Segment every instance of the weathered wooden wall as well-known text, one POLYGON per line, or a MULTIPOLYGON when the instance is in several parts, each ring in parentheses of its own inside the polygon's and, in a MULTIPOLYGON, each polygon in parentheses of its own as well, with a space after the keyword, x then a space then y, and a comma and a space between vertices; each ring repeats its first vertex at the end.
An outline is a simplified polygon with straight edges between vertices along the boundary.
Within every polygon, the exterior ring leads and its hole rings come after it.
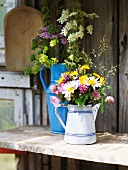
POLYGON ((17 170, 128 170, 128 167, 115 165, 99 163, 92 162, 86 161, 67 158, 62 158, 54 156, 42 155, 43 154, 29 153, 26 155, 17 155, 17 159, 18 165, 17 170))
POLYGON ((128 97, 128 11, 127 9, 128 5, 128 1, 126 0, 123 0, 119 1, 119 21, 119 54, 118 59, 121 65, 119 72, 119 76, 118 74, 119 80, 119 92, 118 90, 119 96, 119 123, 119 132, 128 132, 128 97))
MULTIPOLYGON (((115 133, 116 132, 128 132, 128 71, 128 42, 127 38, 128 34, 128 1, 126 0, 81 0, 82 9, 90 13, 95 12, 100 16, 92 23, 94 27, 94 32, 92 36, 86 36, 83 44, 87 51, 91 49, 97 49, 100 41, 105 34, 106 34, 108 47, 107 51, 103 54, 102 61, 105 66, 110 70, 110 65, 116 65, 120 63, 121 65, 115 76, 109 78, 109 83, 113 86, 115 102, 112 106, 108 107, 104 113, 99 113, 96 122, 96 127, 97 131, 107 131, 115 133)), ((128 170, 128 167, 123 167, 123 166, 103 164, 91 162, 81 161, 73 159, 62 158, 58 157, 43 155, 33 153, 29 153, 26 155, 18 155, 16 156, 18 164, 17 170, 62 170, 123 170, 128 170)), ((36 116, 34 117, 35 121, 35 124, 39 124, 46 125, 48 121, 47 114, 47 110, 45 97, 45 93, 42 87, 39 87, 40 91, 36 90, 35 93, 37 96, 39 106, 37 111, 37 115, 41 110, 41 114, 40 122, 36 120, 36 116)), ((35 0, 35 7, 40 10, 42 5, 41 0, 35 0)), ((70 0, 65 0, 66 7, 70 6, 70 0)), ((51 0, 52 4, 56 0, 51 0)))
MULTIPOLYGON (((82 1, 82 6, 83 10, 87 11, 88 13, 95 12, 99 15, 99 18, 93 21, 94 31, 93 35, 91 36, 88 35, 85 40, 84 43, 85 48, 89 51, 93 49, 97 50, 99 46, 99 43, 103 36, 106 35, 108 48, 103 54, 100 58, 100 59, 105 67, 109 70, 110 70, 110 66, 119 64, 118 63, 118 34, 118 25, 117 27, 118 21, 118 17, 117 19, 118 11, 118 5, 117 1, 113 0, 106 0, 102 1, 98 0, 94 1, 95 0, 85 0, 87 1, 82 1)), ((96 123, 97 127, 97 131, 106 131, 117 132, 117 124, 118 104, 118 92, 117 94, 118 89, 118 85, 117 78, 118 80, 117 73, 115 77, 111 76, 108 80, 109 84, 111 84, 113 88, 113 92, 115 100, 115 101, 114 105, 109 107, 102 113, 99 112, 98 115, 96 123)), ((97 65, 98 67, 98 62, 97 65)))

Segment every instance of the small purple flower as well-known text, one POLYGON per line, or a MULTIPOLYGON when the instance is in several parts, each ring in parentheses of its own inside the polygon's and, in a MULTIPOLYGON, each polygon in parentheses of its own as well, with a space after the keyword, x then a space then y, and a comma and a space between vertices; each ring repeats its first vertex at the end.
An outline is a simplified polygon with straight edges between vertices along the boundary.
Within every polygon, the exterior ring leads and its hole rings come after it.
POLYGON ((62 38, 61 41, 62 44, 67 44, 68 42, 66 38, 62 38))
POLYGON ((114 103, 114 98, 111 96, 107 96, 105 100, 105 103, 106 101, 109 105, 110 104, 114 103))
POLYGON ((55 35, 51 35, 51 39, 58 38, 58 36, 54 34, 55 35))
POLYGON ((39 35, 41 38, 45 38, 46 39, 51 38, 51 36, 48 32, 44 32, 39 35))
POLYGON ((65 83, 66 82, 70 80, 70 79, 68 75, 66 74, 64 74, 65 83))
POLYGON ((100 93, 96 90, 94 90, 92 94, 92 95, 94 98, 94 100, 99 100, 101 96, 100 97, 100 93))
POLYGON ((80 93, 84 94, 85 93, 87 92, 88 88, 88 86, 83 84, 82 83, 79 87, 80 93))
POLYGON ((57 85, 51 85, 50 87, 52 94, 56 94, 56 89, 57 91, 56 86, 57 85))
POLYGON ((38 31, 39 34, 45 32, 43 31, 47 32, 49 28, 49 26, 45 26, 47 27, 44 27, 38 31))
POLYGON ((56 108, 58 106, 61 101, 60 100, 57 96, 52 96, 50 97, 50 101, 56 108))

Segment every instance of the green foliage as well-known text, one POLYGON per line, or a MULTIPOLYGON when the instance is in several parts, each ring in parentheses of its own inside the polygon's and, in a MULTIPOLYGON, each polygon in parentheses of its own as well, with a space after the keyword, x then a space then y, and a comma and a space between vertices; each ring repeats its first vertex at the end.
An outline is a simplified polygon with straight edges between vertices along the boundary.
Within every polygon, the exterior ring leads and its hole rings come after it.
POLYGON ((92 60, 94 58, 96 59, 95 64, 95 66, 93 62, 92 61, 92 65, 93 67, 95 72, 97 72, 103 76, 105 75, 107 80, 108 77, 109 79, 110 74, 111 75, 115 76, 115 72, 117 71, 117 68, 119 68, 119 65, 111 66, 111 67, 108 71, 107 69, 103 64, 101 58, 103 54, 107 49, 108 48, 107 43, 106 34, 101 40, 99 46, 97 50, 95 50, 93 49, 91 53, 92 60))
POLYGON ((31 74, 31 70, 30 66, 27 66, 24 71, 24 75, 27 76, 31 74))
POLYGON ((24 73, 25 75, 36 74, 37 74, 42 66, 45 66, 46 68, 50 68, 50 66, 55 64, 59 62, 63 62, 65 60, 63 59, 67 57, 67 52, 66 45, 67 41, 64 36, 60 34, 60 29, 57 25, 56 28, 54 25, 50 25, 43 28, 38 31, 38 35, 32 40, 32 48, 35 52, 29 56, 29 58, 30 62, 34 62, 31 65, 26 67, 24 73))
POLYGON ((51 24, 50 17, 50 1, 48 0, 43 0, 42 3, 43 7, 42 7, 41 11, 43 15, 42 14, 43 21, 43 25, 46 26, 50 24, 51 24))
POLYGON ((67 43, 65 38, 60 34, 60 27, 55 23, 58 21, 54 22, 53 23, 52 16, 52 10, 49 10, 54 6, 50 6, 54 3, 56 10, 56 16, 58 17, 60 14, 60 12, 64 6, 63 3, 64 3, 63 0, 56 0, 52 3, 48 0, 42 0, 42 10, 41 8, 43 22, 44 28, 43 28, 39 30, 37 35, 32 41, 32 50, 34 50, 34 53, 29 56, 29 61, 33 63, 29 65, 25 68, 24 73, 25 75, 36 74, 37 74, 42 66, 45 66, 46 68, 50 68, 50 66, 55 64, 59 62, 63 62, 64 60, 67 56, 66 43, 67 43))
POLYGON ((87 94, 82 94, 84 95, 80 94, 79 93, 78 98, 75 98, 75 103, 78 105, 82 106, 86 103, 88 103, 87 100, 88 102, 89 95, 87 94))
MULTIPOLYGON (((66 37, 68 42, 67 47, 68 57, 65 61, 65 64, 68 69, 71 70, 78 67, 78 65, 82 63, 83 62, 86 64, 91 65, 91 61, 90 54, 86 54, 86 52, 81 48, 82 42, 85 32, 84 28, 85 22, 90 22, 88 21, 98 17, 95 13, 89 14, 81 10, 81 5, 77 0, 75 3, 74 1, 74 6, 72 10, 71 11, 67 10, 62 10, 62 12, 60 17, 58 20, 61 25, 62 23, 63 28, 61 29, 61 33, 66 37)), ((91 35, 93 33, 93 29, 92 25, 88 25, 86 29, 87 29, 87 33, 88 33, 91 35)))
POLYGON ((35 54, 31 54, 29 58, 30 61, 34 61, 36 58, 35 57, 36 55, 35 54))

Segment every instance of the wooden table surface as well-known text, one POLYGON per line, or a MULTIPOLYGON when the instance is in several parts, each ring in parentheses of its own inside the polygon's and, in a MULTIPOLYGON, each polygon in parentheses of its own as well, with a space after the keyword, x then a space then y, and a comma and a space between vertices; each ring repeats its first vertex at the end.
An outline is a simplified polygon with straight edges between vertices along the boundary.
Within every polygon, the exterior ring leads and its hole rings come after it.
POLYGON ((128 166, 128 134, 112 134, 107 132, 103 133, 98 133, 97 136, 97 143, 90 145, 74 145, 66 144, 63 139, 63 135, 54 134, 50 132, 48 127, 38 126, 25 126, 5 131, 0 131, 0 147, 2 148, 6 148, 23 151, 27 151, 31 152, 57 156, 71 158, 96 162, 121 165, 128 166))

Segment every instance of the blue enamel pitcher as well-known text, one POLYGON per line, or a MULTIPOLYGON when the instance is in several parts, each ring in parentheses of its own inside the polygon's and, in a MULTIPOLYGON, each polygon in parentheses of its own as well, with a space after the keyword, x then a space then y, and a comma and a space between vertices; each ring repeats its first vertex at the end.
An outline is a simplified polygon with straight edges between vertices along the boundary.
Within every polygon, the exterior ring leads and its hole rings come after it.
MULTIPOLYGON (((52 85, 56 84, 56 81, 60 79, 61 73, 63 73, 67 71, 66 67, 61 63, 58 64, 54 64, 56 65, 51 66, 50 71, 51 69, 51 78, 50 85, 47 86, 47 85, 44 79, 44 70, 47 68, 43 67, 41 68, 40 73, 40 78, 43 86, 46 93, 47 103, 48 108, 49 122, 50 126, 50 130, 52 133, 63 134, 65 133, 65 131, 63 127, 62 127, 55 114, 55 109, 54 105, 50 102, 50 98, 51 96, 55 96, 55 94, 52 94, 50 87, 52 85)), ((61 117, 63 121, 64 122, 66 123, 68 109, 62 106, 62 107, 59 108, 58 112, 61 117)))

